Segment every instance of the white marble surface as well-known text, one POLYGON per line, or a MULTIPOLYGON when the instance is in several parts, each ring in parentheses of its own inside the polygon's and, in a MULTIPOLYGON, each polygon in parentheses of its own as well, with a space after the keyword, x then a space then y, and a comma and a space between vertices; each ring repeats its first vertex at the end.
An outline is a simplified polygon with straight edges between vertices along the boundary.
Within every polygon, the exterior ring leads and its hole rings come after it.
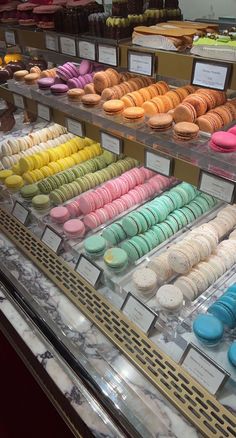
MULTIPOLYGON (((120 409, 143 437, 181 438, 185 436, 189 438, 194 438, 200 436, 197 432, 173 407, 127 360, 78 310, 29 260, 25 258, 5 236, 0 234, 0 262, 5 266, 24 288, 25 294, 34 306, 39 307, 42 316, 50 321, 52 326, 62 341, 70 344, 74 354, 86 367, 89 372, 101 387, 102 391, 112 399, 118 410, 120 409)), ((61 379, 58 370, 58 366, 53 366, 53 358, 48 358, 46 362, 48 371, 52 373, 52 377, 58 385, 62 385, 62 391, 68 395, 72 393, 73 387, 67 374, 61 379)), ((40 355, 45 353, 42 345, 37 346, 32 339, 35 334, 25 331, 22 325, 21 335, 25 334, 30 346, 35 348, 34 352, 40 360, 43 360, 40 355)), ((98 429, 102 436, 115 436, 109 431, 103 431, 104 423, 99 422, 98 429)), ((86 409, 83 409, 83 416, 89 423, 92 418, 86 409)), ((17 320, 15 321, 16 327, 20 330, 17 320)), ((2 302, 7 307, 11 304, 2 302)), ((74 401, 75 407, 79 408, 74 401)))

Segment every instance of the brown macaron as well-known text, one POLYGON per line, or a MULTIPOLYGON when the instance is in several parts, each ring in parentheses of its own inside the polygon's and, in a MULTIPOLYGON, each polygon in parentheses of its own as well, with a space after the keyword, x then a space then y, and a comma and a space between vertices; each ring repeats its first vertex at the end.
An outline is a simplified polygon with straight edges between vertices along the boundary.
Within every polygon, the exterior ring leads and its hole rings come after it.
POLYGON ((96 73, 95 74, 93 78, 94 88, 97 94, 98 92, 100 95, 105 88, 109 88, 111 86, 110 83, 109 79, 105 73, 106 72, 101 71, 96 73))
POLYGON ((95 90, 94 85, 93 83, 88 83, 90 84, 86 84, 84 88, 85 95, 86 94, 96 94, 95 90))
POLYGON ((192 123, 185 122, 181 122, 174 125, 173 131, 174 129, 174 139, 186 142, 184 141, 189 141, 195 139, 198 135, 199 131, 199 127, 196 124, 192 123))
POLYGON ((72 88, 74 89, 70 89, 67 91, 67 95, 70 100, 77 101, 81 101, 82 96, 85 95, 85 91, 83 89, 77 88, 72 88))
POLYGON ((94 106, 98 104, 101 100, 101 96, 97 94, 84 94, 86 95, 82 96, 81 101, 84 105, 89 106, 94 106))
POLYGON ((184 102, 179 105, 176 108, 174 112, 174 120, 176 123, 183 122, 188 122, 193 123, 195 122, 197 118, 197 114, 195 108, 190 103, 184 102))
POLYGON ((28 86, 29 85, 36 84, 38 79, 40 78, 39 74, 35 73, 31 73, 29 74, 28 74, 24 76, 24 80, 28 86))
POLYGON ((126 108, 123 113, 124 120, 131 122, 135 122, 139 121, 143 119, 145 112, 144 114, 144 109, 140 107, 129 107, 131 108, 126 108))
POLYGON ((149 127, 156 130, 157 131, 165 131, 171 128, 173 122, 173 118, 172 115, 163 113, 159 114, 158 114, 150 118, 147 123, 149 127))
POLYGON ((184 99, 184 103, 188 103, 192 105, 195 109, 198 117, 206 113, 207 111, 207 104, 203 94, 201 95, 196 93, 190 95, 184 99))
POLYGON ((125 107, 123 101, 115 99, 107 101, 103 105, 103 109, 107 115, 113 116, 121 114, 124 110, 125 107))

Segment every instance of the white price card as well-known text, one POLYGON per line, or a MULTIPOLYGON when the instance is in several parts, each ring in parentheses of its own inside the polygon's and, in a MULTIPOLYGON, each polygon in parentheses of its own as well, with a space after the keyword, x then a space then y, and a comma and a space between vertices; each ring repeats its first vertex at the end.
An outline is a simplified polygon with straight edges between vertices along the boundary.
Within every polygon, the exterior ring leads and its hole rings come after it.
POLYGON ((14 46, 16 43, 15 35, 14 31, 8 30, 6 31, 5 32, 5 40, 7 44, 12 45, 14 46))
POLYGON ((45 35, 45 45, 46 49, 58 52, 59 50, 59 42, 58 37, 59 36, 47 33, 45 35))
POLYGON ((30 214, 30 210, 29 210, 23 206, 20 202, 16 201, 14 205, 12 210, 12 214, 17 220, 23 224, 27 224, 26 223, 28 219, 30 214))
POLYGON ((63 238, 48 226, 46 226, 43 232, 41 239, 42 242, 48 246, 51 250, 57 254, 58 254, 59 251, 61 247, 62 241, 63 243, 63 238))
POLYGON ((83 137, 85 136, 84 131, 85 131, 83 123, 82 123, 70 118, 67 118, 66 125, 67 123, 67 128, 69 132, 75 135, 77 135, 81 137, 83 137))
POLYGON ((96 57, 96 48, 95 43, 89 41, 79 40, 78 43, 78 47, 79 57, 81 58, 90 60, 95 61, 96 57))
POLYGON ((180 361, 181 366, 204 387, 212 394, 215 395, 218 391, 222 389, 227 380, 230 376, 227 372, 217 364, 208 356, 204 353, 197 347, 193 344, 190 343, 187 347, 180 361))
POLYGON ((77 264, 75 270, 78 273, 91 285, 96 288, 98 285, 100 280, 103 273, 102 269, 101 269, 95 264, 91 262, 88 258, 81 254, 80 256, 77 264))
POLYGON ((116 67, 118 64, 118 51, 116 46, 107 45, 101 44, 99 44, 98 47, 98 62, 101 63, 109 65, 114 66, 116 67))
POLYGON ((146 151, 145 156, 145 167, 146 167, 165 176, 171 176, 172 164, 172 160, 168 158, 163 157, 158 154, 148 151, 146 151))
POLYGON ((60 41, 61 53, 66 54, 72 56, 76 56, 76 45, 75 40, 74 38, 66 37, 60 37, 60 41))
POLYGON ((122 139, 120 139, 104 132, 101 132, 101 142, 102 148, 103 148, 117 155, 120 155, 122 152, 123 143, 122 139))
POLYGON ((157 321, 159 315, 153 312, 133 295, 129 292, 121 308, 122 312, 146 334, 149 334, 154 327, 157 321))
POLYGON ((199 188, 200 190, 221 200, 228 203, 232 203, 234 199, 235 186, 234 182, 225 179, 205 172, 201 172, 199 188))
POLYGON ((192 81, 191 79, 192 84, 197 86, 210 88, 222 91, 228 88, 228 84, 232 67, 232 65, 227 63, 214 62, 201 60, 194 60, 192 74, 192 81))
POLYGON ((153 75, 154 65, 154 54, 150 53, 146 53, 135 51, 128 50, 128 71, 132 73, 142 74, 143 75, 151 76, 153 75))
POLYGON ((23 97, 17 94, 13 94, 14 105, 19 108, 24 109, 24 101, 23 97))
POLYGON ((51 117, 50 108, 44 105, 39 103, 38 106, 38 117, 39 117, 47 121, 50 121, 51 119, 51 117))

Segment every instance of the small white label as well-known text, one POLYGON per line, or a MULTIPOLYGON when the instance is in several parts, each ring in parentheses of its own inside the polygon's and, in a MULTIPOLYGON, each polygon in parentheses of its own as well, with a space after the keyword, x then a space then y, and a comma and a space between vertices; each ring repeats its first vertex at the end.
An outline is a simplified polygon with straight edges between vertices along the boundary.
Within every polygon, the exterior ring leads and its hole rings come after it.
POLYGON ((224 90, 228 72, 228 65, 219 65, 211 63, 208 64, 204 62, 198 62, 198 60, 195 64, 192 82, 193 85, 202 86, 219 90, 224 90))
POLYGON ((38 117, 39 117, 45 120, 50 121, 51 117, 50 116, 50 108, 44 105, 40 104, 38 104, 38 117))
POLYGON ((145 166, 151 170, 152 170, 166 176, 170 176, 171 170, 171 160, 154 153, 146 151, 146 161, 145 166))
POLYGON ((5 31, 5 40, 7 44, 15 46, 14 45, 16 44, 15 35, 14 31, 13 31, 7 30, 9 31, 5 31))
POLYGON ((17 201, 16 201, 13 208, 12 213, 13 216, 23 224, 25 224, 28 217, 30 213, 31 212, 22 205, 22 204, 17 201))
POLYGON ((132 73, 142 74, 145 75, 152 76, 153 72, 153 56, 152 54, 144 53, 132 52, 128 52, 128 71, 132 73))
POLYGON ((183 368, 188 371, 191 376, 192 376, 203 386, 212 394, 215 395, 219 389, 224 384, 228 377, 227 372, 218 366, 206 355, 201 352, 198 348, 191 344, 189 344, 180 362, 183 368))
POLYGON ((46 227, 41 238, 41 241, 45 244, 53 251, 56 253, 57 253, 63 240, 59 235, 50 228, 48 227, 46 227))
POLYGON ((109 65, 116 66, 117 66, 118 62, 117 57, 117 48, 118 47, 99 44, 98 47, 98 62, 109 65))
POLYGON ((24 101, 23 97, 17 94, 13 94, 14 105, 19 108, 24 109, 24 101))
POLYGON ((76 56, 76 46, 75 39, 66 37, 60 37, 60 39, 61 53, 73 56, 76 56))
POLYGON ((127 296, 121 309, 124 314, 133 322, 145 333, 149 333, 151 329, 155 324, 158 317, 156 314, 155 314, 142 303, 135 297, 130 293, 127 296))
POLYGON ((202 172, 201 176, 200 189, 202 191, 219 199, 228 203, 231 203, 233 200, 234 189, 235 187, 234 183, 210 174, 202 172))
POLYGON ((45 39, 45 45, 46 49, 58 52, 59 50, 59 44, 58 37, 56 35, 48 34, 46 32, 45 39))
POLYGON ((103 148, 117 155, 121 154, 122 142, 122 140, 118 138, 104 132, 101 132, 101 144, 103 148))
POLYGON ((69 132, 75 135, 82 137, 84 136, 84 132, 82 123, 74 120, 74 119, 67 118, 67 128, 69 132))
POLYGON ((85 256, 81 255, 75 270, 77 272, 90 284, 94 287, 95 287, 102 273, 102 270, 97 266, 87 259, 85 256))
POLYGON ((78 45, 79 57, 81 58, 90 60, 95 61, 96 54, 95 45, 94 43, 87 41, 80 40, 78 43, 78 45))

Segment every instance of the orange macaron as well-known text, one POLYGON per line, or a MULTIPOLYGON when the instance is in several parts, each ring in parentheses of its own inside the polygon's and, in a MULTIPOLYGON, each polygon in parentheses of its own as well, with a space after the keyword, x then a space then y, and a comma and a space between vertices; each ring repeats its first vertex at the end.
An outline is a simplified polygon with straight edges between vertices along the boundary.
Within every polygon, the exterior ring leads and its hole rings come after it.
POLYGON ((104 103, 103 105, 103 109, 107 115, 113 116, 121 114, 124 110, 125 106, 123 101, 115 99, 111 100, 109 100, 104 103))
POLYGON ((139 107, 129 107, 124 110, 123 115, 125 121, 134 122, 141 121, 144 117, 145 113, 143 108, 139 107))

